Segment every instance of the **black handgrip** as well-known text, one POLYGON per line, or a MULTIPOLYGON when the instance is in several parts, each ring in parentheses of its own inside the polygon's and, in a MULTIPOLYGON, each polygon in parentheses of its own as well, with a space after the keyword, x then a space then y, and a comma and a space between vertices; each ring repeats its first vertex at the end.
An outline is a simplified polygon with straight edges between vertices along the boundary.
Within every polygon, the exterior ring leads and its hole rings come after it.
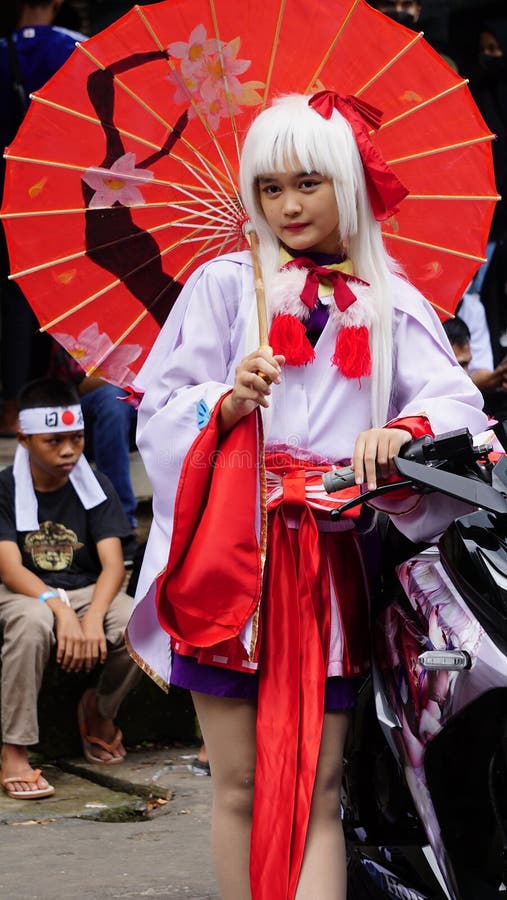
POLYGON ((325 473, 322 478, 324 487, 327 493, 332 493, 355 485, 355 478, 354 471, 350 465, 349 467, 338 468, 325 473))

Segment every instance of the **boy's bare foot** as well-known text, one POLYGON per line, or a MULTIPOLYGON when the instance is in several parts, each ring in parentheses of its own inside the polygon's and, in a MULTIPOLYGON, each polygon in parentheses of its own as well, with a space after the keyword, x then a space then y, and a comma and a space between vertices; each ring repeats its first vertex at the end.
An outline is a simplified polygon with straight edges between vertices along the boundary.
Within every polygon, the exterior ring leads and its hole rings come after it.
POLYGON ((105 764, 120 763, 126 755, 126 751, 123 745, 121 733, 112 719, 106 719, 98 711, 96 690, 92 688, 85 691, 78 707, 78 717, 85 758, 90 762, 98 764, 105 764))
POLYGON ((23 792, 30 793, 41 791, 45 792, 46 796, 54 790, 47 780, 41 775, 34 781, 35 770, 30 766, 27 747, 4 743, 1 752, 1 774, 0 778, 5 790, 10 795, 23 792), (22 780, 24 775, 33 780, 22 780), (12 777, 16 777, 17 781, 11 781, 12 777))

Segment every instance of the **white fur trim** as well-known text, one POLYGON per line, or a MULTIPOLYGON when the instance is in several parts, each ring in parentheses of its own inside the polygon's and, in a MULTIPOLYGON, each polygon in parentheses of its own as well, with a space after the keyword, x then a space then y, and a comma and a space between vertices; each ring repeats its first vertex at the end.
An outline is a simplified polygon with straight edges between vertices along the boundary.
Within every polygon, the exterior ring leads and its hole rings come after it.
POLYGON ((311 310, 299 299, 306 283, 307 269, 293 267, 288 269, 282 269, 273 277, 267 293, 267 299, 271 316, 282 314, 292 315, 303 321, 309 318, 311 310))
MULTIPOLYGON (((309 318, 311 311, 303 302, 300 297, 305 285, 307 270, 303 268, 292 267, 281 269, 273 278, 267 293, 270 316, 273 317, 279 314, 293 315, 303 322, 309 318)), ((329 314, 336 327, 356 327, 365 326, 369 329, 376 318, 376 312, 369 285, 364 284, 357 280, 350 278, 345 282, 356 298, 356 302, 352 303, 344 312, 340 311, 334 302, 329 302, 329 314)), ((321 302, 327 305, 328 298, 322 298, 321 302)), ((331 295, 329 301, 333 299, 331 295)))
POLYGON ((345 311, 340 311, 335 303, 330 305, 329 312, 330 318, 336 326, 345 327, 355 327, 366 326, 369 330, 375 318, 375 308, 371 296, 371 292, 369 286, 347 280, 347 285, 356 297, 356 302, 352 303, 345 311))

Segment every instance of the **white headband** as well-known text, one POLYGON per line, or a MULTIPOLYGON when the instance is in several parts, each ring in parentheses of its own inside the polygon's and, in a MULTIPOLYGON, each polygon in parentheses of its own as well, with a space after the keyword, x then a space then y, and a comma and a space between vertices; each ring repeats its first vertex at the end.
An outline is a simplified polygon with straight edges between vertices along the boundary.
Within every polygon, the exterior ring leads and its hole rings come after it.
POLYGON ((76 431, 84 428, 82 409, 78 403, 67 407, 39 407, 26 409, 19 411, 19 422, 21 430, 26 434, 40 434, 44 433, 76 431))
MULTIPOLYGON (((29 451, 18 443, 13 468, 15 487, 15 514, 17 531, 35 531, 39 529, 37 497, 34 490, 29 458, 29 451)), ((21 430, 26 434, 60 433, 82 430, 84 426, 81 406, 77 404, 69 407, 34 408, 20 411, 19 420, 21 430)), ((90 509, 108 499, 84 455, 82 455, 68 476, 72 485, 85 509, 90 509)))

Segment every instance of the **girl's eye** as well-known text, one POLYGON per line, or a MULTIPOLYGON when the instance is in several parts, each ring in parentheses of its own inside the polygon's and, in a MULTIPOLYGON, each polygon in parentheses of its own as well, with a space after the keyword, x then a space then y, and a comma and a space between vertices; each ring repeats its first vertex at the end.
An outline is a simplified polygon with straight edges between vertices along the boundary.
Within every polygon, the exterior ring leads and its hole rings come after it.
POLYGON ((269 196, 269 195, 273 195, 279 192, 279 190, 280 190, 278 186, 274 184, 269 184, 262 187, 262 193, 263 193, 269 196))
POLYGON ((312 179, 306 179, 300 183, 300 188, 305 189, 310 189, 319 186, 320 182, 318 180, 312 179))

